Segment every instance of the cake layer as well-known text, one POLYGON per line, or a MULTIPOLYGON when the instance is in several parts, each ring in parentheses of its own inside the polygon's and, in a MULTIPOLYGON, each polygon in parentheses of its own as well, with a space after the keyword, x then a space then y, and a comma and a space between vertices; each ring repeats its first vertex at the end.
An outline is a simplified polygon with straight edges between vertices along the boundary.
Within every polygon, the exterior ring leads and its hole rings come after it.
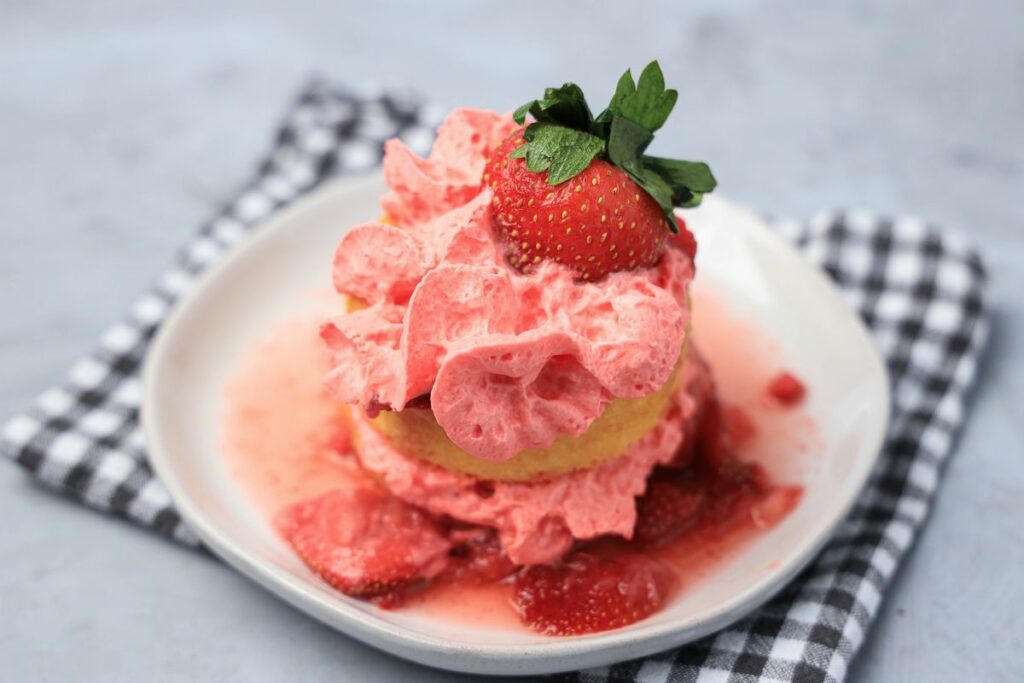
POLYGON ((608 533, 630 538, 636 521, 635 497, 644 492, 647 478, 655 466, 669 463, 697 430, 699 414, 712 388, 706 364, 692 350, 681 369, 679 384, 672 395, 668 411, 654 427, 627 448, 622 455, 591 467, 538 482, 516 482, 487 480, 449 470, 399 452, 361 411, 351 410, 353 446, 363 466, 382 481, 397 496, 436 515, 495 528, 510 559, 518 564, 540 564, 553 561, 565 553, 576 539, 588 539, 608 533))
POLYGON ((486 479, 524 482, 544 479, 591 467, 603 461, 622 455, 629 446, 655 427, 667 412, 674 392, 678 385, 682 364, 680 360, 680 365, 662 388, 650 395, 635 399, 614 399, 597 419, 579 437, 567 434, 558 437, 550 447, 525 450, 509 460, 498 461, 480 458, 462 449, 449 438, 429 408, 407 408, 401 411, 382 411, 373 421, 374 426, 400 452, 423 459, 448 469, 486 479))

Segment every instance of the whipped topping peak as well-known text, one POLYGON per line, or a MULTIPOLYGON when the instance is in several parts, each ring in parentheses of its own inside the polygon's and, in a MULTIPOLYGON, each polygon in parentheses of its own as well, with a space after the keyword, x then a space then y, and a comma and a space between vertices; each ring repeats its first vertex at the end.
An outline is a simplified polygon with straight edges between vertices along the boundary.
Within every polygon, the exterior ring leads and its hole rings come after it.
POLYGON ((325 381, 338 400, 366 407, 385 405, 400 411, 411 399, 429 392, 434 415, 451 440, 468 452, 487 460, 507 460, 525 449, 547 447, 561 434, 581 435, 614 397, 640 397, 656 391, 668 380, 679 357, 689 318, 685 292, 693 276, 693 263, 683 251, 669 246, 657 267, 640 271, 615 273, 598 283, 577 283, 569 268, 544 262, 528 275, 519 274, 508 265, 490 224, 490 190, 480 185, 487 154, 516 127, 510 116, 459 108, 443 122, 430 157, 420 159, 398 140, 388 141, 383 172, 391 190, 380 202, 390 218, 402 227, 371 223, 352 228, 341 239, 334 258, 333 283, 340 293, 361 299, 369 307, 323 324, 321 334, 330 350, 332 368, 325 381))

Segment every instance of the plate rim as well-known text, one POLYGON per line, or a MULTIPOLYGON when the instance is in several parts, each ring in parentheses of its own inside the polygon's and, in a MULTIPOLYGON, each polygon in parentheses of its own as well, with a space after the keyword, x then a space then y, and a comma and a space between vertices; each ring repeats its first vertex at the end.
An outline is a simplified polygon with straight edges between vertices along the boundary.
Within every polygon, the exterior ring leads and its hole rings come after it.
POLYGON ((743 216, 756 237, 774 243, 788 258, 800 261, 850 323, 849 327, 871 351, 870 358, 882 379, 882 418, 866 446, 872 454, 854 472, 856 483, 834 517, 815 537, 802 540, 784 570, 768 573, 725 600, 696 623, 664 622, 595 634, 554 639, 544 643, 509 645, 471 643, 420 633, 378 618, 339 599, 328 599, 322 590, 311 590, 284 570, 267 563, 225 534, 201 511, 178 476, 154 415, 160 411, 158 373, 168 354, 178 326, 212 286, 224 277, 257 245, 288 229, 296 218, 342 193, 354 193, 380 187, 380 170, 331 180, 263 221, 214 264, 199 275, 161 323, 143 362, 140 419, 152 468, 167 489, 176 508, 206 546, 238 572, 305 613, 354 638, 396 656, 437 668, 470 673, 502 674, 494 665, 499 662, 516 665, 504 674, 551 673, 623 660, 623 650, 631 650, 624 658, 640 657, 690 642, 727 626, 770 600, 813 560, 846 518, 862 492, 881 453, 891 418, 891 381, 888 370, 863 321, 846 304, 832 281, 819 269, 805 259, 793 245, 771 230, 763 219, 749 209, 716 196, 704 199, 743 216), (597 654, 584 664, 571 663, 571 657, 597 654), (443 655, 458 655, 447 660, 443 655))

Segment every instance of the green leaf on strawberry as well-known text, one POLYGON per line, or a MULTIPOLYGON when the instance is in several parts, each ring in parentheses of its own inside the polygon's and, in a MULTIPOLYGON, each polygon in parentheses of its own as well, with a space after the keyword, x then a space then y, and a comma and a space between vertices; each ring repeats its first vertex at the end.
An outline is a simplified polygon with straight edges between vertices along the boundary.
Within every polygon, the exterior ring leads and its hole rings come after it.
POLYGON ((630 119, 653 133, 663 125, 674 107, 678 97, 677 91, 673 89, 666 89, 663 74, 657 61, 653 61, 642 72, 638 82, 634 83, 631 71, 627 69, 618 82, 615 93, 608 108, 614 114, 630 119))
POLYGON ((698 206, 705 194, 714 190, 717 183, 707 163, 644 155, 656 132, 664 125, 678 98, 677 90, 666 88, 662 71, 656 60, 647 65, 635 81, 629 69, 621 77, 608 107, 594 117, 581 89, 573 83, 545 90, 544 97, 526 103, 515 111, 514 120, 523 125, 528 114, 535 121, 526 128, 522 145, 508 156, 526 159, 528 170, 539 173, 547 171, 547 184, 555 186, 572 179, 584 171, 594 159, 605 159, 626 172, 632 180, 654 199, 664 214, 671 230, 676 231, 673 208, 698 206))
POLYGON ((642 159, 643 153, 654 137, 652 132, 642 125, 627 118, 615 116, 611 122, 608 140, 608 156, 610 161, 624 170, 636 179, 642 175, 644 166, 642 159))
POLYGON ((669 222, 670 231, 678 233, 678 228, 674 222, 673 209, 675 196, 672 188, 660 175, 644 167, 639 177, 631 176, 638 185, 654 198, 669 222))
POLYGON ((586 130, 593 119, 591 112, 581 89, 576 84, 568 83, 559 88, 547 88, 543 99, 530 101, 517 109, 513 116, 515 121, 520 124, 524 124, 527 112, 538 122, 557 123, 573 129, 586 130))
POLYGON ((625 117, 612 115, 607 148, 609 160, 627 172, 633 181, 654 198, 666 216, 672 231, 677 232, 673 211, 674 207, 698 206, 704 193, 712 191, 717 184, 706 163, 667 159, 642 155, 654 137, 649 129, 625 117))
POLYGON ((693 191, 704 193, 712 192, 717 187, 717 182, 706 163, 662 158, 647 155, 644 159, 644 165, 659 173, 673 186, 685 187, 693 191))
POLYGON ((528 169, 536 173, 547 171, 549 185, 557 185, 576 176, 588 167, 593 159, 604 151, 605 144, 603 140, 589 133, 571 129, 547 122, 532 123, 523 134, 527 143, 512 152, 509 156, 513 158, 525 158, 528 169))

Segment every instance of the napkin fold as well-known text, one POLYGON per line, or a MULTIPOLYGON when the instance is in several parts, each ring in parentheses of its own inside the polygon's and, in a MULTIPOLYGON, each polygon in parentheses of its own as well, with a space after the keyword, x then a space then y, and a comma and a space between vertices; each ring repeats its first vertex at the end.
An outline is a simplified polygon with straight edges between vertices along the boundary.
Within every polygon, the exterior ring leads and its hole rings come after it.
MULTIPOLYGON (((852 511, 814 563, 767 605, 735 624, 701 641, 647 658, 560 676, 565 681, 667 681, 744 683, 754 681, 841 682, 878 609, 888 584, 924 521, 965 415, 966 401, 988 333, 984 267, 968 245, 913 217, 887 218, 863 211, 826 211, 806 221, 773 221, 775 228, 832 278, 848 303, 867 323, 891 373, 893 414, 884 450, 867 486, 852 511)), ((380 162, 385 139, 398 136, 420 154, 428 150, 441 116, 412 97, 394 93, 352 93, 315 82, 306 87, 288 111, 271 150, 251 182, 181 250, 173 266, 137 302, 128 316, 105 331, 94 351, 74 363, 65 382, 44 392, 28 410, 10 419, 3 428, 0 451, 42 483, 94 507, 133 520, 188 546, 199 546, 198 536, 182 521, 167 492, 149 466, 139 422, 141 366, 151 339, 170 309, 203 272, 271 214, 334 175, 370 169, 380 162)))

